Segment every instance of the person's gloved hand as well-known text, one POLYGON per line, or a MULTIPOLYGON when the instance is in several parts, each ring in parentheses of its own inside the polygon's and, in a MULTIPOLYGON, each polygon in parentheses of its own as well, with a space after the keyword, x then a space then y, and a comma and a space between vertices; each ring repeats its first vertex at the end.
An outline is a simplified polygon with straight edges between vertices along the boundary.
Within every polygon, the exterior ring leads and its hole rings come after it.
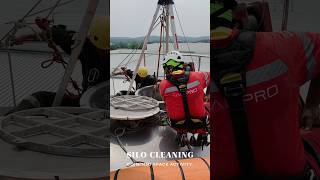
POLYGON ((126 75, 130 73, 130 69, 128 69, 125 67, 121 67, 122 73, 124 75, 126 75))
POLYGON ((160 87, 159 88, 160 85, 160 81, 158 82, 154 85, 154 91, 157 92, 159 91, 160 87))
POLYGON ((112 74, 113 76, 118 75, 124 75, 126 72, 126 68, 122 67, 119 69, 119 68, 114 70, 114 72, 112 72, 112 74))
POLYGON ((305 107, 303 111, 302 117, 302 121, 304 128, 304 130, 309 130, 313 127, 318 126, 320 126, 320 112, 319 107, 305 107))

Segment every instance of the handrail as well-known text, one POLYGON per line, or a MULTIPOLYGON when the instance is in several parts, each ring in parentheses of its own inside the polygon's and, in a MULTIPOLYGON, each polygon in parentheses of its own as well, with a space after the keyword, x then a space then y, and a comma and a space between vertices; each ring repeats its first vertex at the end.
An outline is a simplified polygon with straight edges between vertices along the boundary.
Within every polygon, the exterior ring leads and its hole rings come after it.
MULTIPOLYGON (((183 53, 182 54, 183 56, 190 57, 198 57, 198 59, 196 61, 198 62, 198 66, 199 65, 197 70, 200 71, 201 67, 201 64, 202 58, 207 59, 209 59, 210 62, 210 55, 197 54, 183 53)), ((111 53, 110 51, 110 55, 127 54, 135 54, 139 55, 142 53, 136 52, 137 53, 125 52, 115 52, 111 53)), ((112 77, 110 78, 121 79, 125 78, 125 76, 121 75, 112 75, 112 77)), ((158 55, 158 53, 154 53, 150 52, 151 53, 144 53, 147 55, 154 55, 154 56, 158 55)), ((161 53, 161 55, 164 55, 164 53, 161 53)), ((160 76, 158 77, 162 77, 164 76, 160 76)), ((111 68, 114 69, 116 68, 111 68)))
MULTIPOLYGON (((187 56, 191 57, 189 56, 195 57, 199 57, 210 58, 210 55, 197 54, 183 53, 182 54, 183 56, 187 56)), ((115 54, 141 54, 140 52, 136 52, 132 53, 128 52, 110 52, 110 55, 115 54)), ((150 55, 158 55, 158 53, 154 53, 150 52, 151 53, 145 53, 143 54, 150 55)), ((163 53, 161 53, 161 55, 166 55, 163 53)))
MULTIPOLYGON (((24 53, 39 54, 50 54, 53 52, 49 50, 36 50, 20 49, 13 48, 9 50, 14 53, 24 53)), ((3 48, 0 48, 0 52, 6 52, 7 50, 3 48)), ((60 53, 63 55, 67 55, 66 53, 62 52, 60 53)))

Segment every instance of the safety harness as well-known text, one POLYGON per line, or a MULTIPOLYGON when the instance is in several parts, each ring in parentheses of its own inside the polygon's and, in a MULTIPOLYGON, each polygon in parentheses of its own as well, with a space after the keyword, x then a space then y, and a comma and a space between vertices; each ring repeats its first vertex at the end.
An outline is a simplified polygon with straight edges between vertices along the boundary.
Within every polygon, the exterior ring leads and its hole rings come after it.
POLYGON ((176 78, 174 75, 168 75, 167 78, 173 85, 177 87, 178 90, 182 97, 184 109, 185 117, 185 122, 182 124, 176 124, 176 122, 171 122, 171 125, 174 127, 181 128, 185 127, 189 130, 192 128, 191 123, 191 117, 188 103, 187 98, 187 85, 189 78, 190 71, 184 71, 186 72, 182 75, 183 77, 176 78))
POLYGON ((167 78, 173 85, 177 87, 178 90, 182 97, 184 109, 185 116, 185 120, 183 121, 172 121, 170 122, 172 127, 179 129, 186 129, 188 133, 189 132, 192 130, 194 130, 204 128, 206 127, 206 119, 192 119, 191 114, 190 116, 190 111, 188 103, 187 92, 187 84, 189 80, 190 70, 187 69, 182 76, 183 77, 178 77, 178 78, 173 75, 168 75, 167 78))
MULTIPOLYGON (((244 100, 244 96, 246 92, 246 72, 248 64, 250 63, 253 55, 255 43, 255 32, 247 32, 243 31, 238 33, 232 43, 227 47, 222 49, 215 48, 213 52, 213 74, 215 83, 221 94, 227 101, 229 108, 229 112, 233 127, 234 136, 239 164, 241 171, 243 174, 242 178, 249 179, 255 178, 264 179, 268 179, 273 177, 267 177, 257 173, 254 167, 254 162, 250 139, 250 132, 249 134, 247 115, 244 100)), ((302 174, 297 177, 290 177, 290 179, 302 180, 303 179, 312 179, 311 170, 308 163, 302 174)))
POLYGON ((255 37, 254 33, 248 34, 244 32, 240 32, 235 39, 232 44, 227 47, 222 49, 214 49, 213 54, 213 69, 214 79, 215 83, 219 90, 222 96, 226 99, 229 106, 230 115, 232 122, 238 158, 242 172, 243 172, 245 177, 251 177, 253 176, 252 172, 254 172, 253 159, 249 133, 248 126, 245 104, 243 100, 246 90, 246 73, 247 65, 249 64, 253 54, 254 42, 255 37), (248 38, 252 38, 249 44, 242 41, 241 37, 248 38))

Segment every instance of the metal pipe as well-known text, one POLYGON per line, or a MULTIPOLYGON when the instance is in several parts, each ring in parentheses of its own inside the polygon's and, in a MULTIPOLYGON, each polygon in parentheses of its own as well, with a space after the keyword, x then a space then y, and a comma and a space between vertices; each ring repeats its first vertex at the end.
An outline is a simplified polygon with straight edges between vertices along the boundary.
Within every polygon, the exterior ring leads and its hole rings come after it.
POLYGON ((178 38, 176 30, 175 21, 173 9, 172 4, 171 4, 168 6, 170 19, 171 28, 171 32, 173 36, 174 40, 174 48, 175 50, 179 50, 178 38))
POLYGON ((9 67, 11 87, 13 99, 14 108, 16 108, 17 105, 16 100, 15 88, 14 83, 13 74, 12 61, 11 54, 9 49, 7 49, 8 59, 9 67))
POLYGON ((71 59, 66 69, 61 83, 58 90, 57 91, 53 104, 53 106, 59 106, 61 103, 65 93, 65 90, 67 86, 71 76, 74 68, 78 60, 78 57, 81 51, 89 29, 91 22, 94 17, 97 6, 98 6, 99 0, 90 0, 92 1, 88 1, 88 5, 85 16, 83 18, 80 28, 78 36, 75 41, 75 45, 72 50, 71 57, 71 59))
POLYGON ((166 55, 169 51, 169 43, 170 39, 169 28, 170 28, 169 17, 170 16, 169 13, 169 7, 167 6, 165 6, 166 10, 165 13, 166 17, 165 15, 166 27, 165 26, 166 30, 166 48, 165 53, 166 55))
POLYGON ((145 52, 147 45, 148 42, 153 29, 153 27, 155 24, 161 5, 157 5, 157 7, 153 17, 153 19, 150 26, 149 30, 144 41, 144 42, 141 54, 140 55, 139 59, 134 71, 132 79, 131 79, 129 87, 127 92, 128 96, 132 88, 134 80, 135 80, 137 73, 138 70, 140 65, 143 58, 143 55, 145 52))
POLYGON ((201 58, 202 57, 198 56, 198 71, 200 71, 201 63, 201 58))

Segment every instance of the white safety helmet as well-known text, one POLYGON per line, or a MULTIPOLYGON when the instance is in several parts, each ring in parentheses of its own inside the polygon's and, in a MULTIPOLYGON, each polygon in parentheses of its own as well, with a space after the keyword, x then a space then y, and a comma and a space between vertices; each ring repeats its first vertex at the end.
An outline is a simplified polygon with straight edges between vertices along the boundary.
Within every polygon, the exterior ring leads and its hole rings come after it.
POLYGON ((168 53, 167 54, 164 59, 163 63, 163 67, 166 73, 167 73, 178 70, 182 70, 184 66, 184 62, 182 60, 182 54, 180 52, 176 51, 172 51, 168 53))
POLYGON ((168 62, 168 60, 174 60, 180 62, 178 61, 182 61, 182 54, 178 51, 170 51, 172 52, 168 52, 165 56, 164 60, 163 64, 164 63, 168 62))

